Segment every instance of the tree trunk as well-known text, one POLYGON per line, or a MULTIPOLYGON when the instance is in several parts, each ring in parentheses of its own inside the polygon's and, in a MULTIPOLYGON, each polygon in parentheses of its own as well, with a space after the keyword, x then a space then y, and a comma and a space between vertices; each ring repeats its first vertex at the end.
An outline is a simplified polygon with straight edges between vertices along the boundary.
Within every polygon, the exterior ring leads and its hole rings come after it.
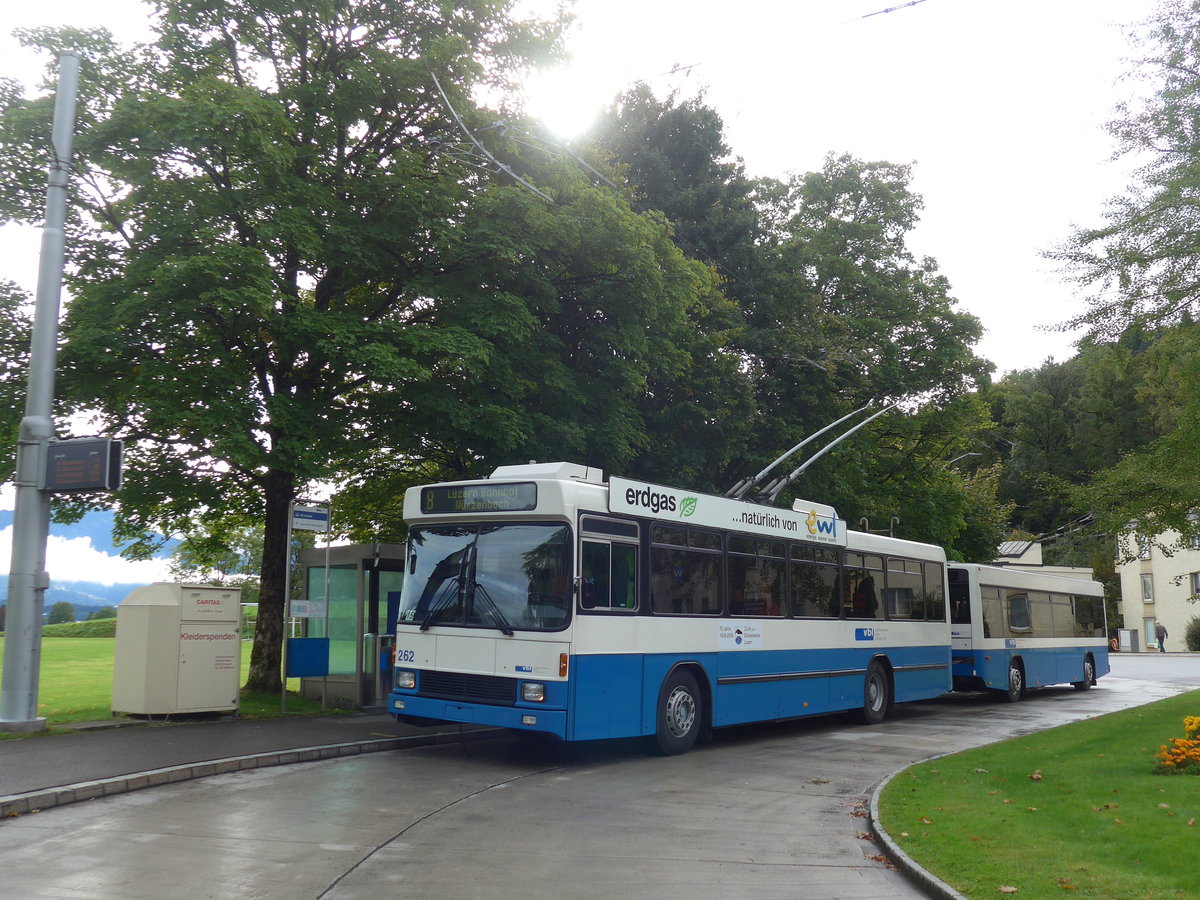
POLYGON ((281 658, 290 556, 290 549, 287 545, 289 505, 294 498, 294 477, 289 473, 273 471, 267 474, 265 489, 265 515, 263 552, 260 576, 259 608, 246 689, 257 692, 280 693, 282 686, 281 658))

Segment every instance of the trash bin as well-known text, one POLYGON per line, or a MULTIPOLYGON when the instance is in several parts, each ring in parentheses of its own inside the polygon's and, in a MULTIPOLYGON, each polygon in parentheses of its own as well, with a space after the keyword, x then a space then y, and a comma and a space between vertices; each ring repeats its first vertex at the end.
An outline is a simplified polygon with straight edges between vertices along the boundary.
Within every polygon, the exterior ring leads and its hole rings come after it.
POLYGON ((160 582, 133 590, 118 606, 112 701, 112 711, 141 715, 234 711, 238 710, 241 661, 240 590, 206 585, 190 585, 160 582))

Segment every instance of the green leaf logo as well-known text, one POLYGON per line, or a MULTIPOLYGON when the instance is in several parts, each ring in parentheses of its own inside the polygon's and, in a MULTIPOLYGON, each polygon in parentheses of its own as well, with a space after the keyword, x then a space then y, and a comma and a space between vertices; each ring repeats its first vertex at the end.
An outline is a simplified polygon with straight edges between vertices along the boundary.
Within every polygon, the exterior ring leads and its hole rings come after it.
POLYGON ((686 497, 681 500, 680 517, 682 518, 691 516, 696 511, 697 503, 697 498, 693 497, 686 497))

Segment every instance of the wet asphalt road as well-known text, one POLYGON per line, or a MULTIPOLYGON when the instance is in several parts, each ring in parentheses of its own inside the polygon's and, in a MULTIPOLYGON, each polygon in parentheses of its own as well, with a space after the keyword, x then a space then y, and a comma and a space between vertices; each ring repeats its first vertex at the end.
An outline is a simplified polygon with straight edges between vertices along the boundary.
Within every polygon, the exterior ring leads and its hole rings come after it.
POLYGON ((617 893, 628 898, 913 898, 925 895, 879 857, 879 849, 864 835, 863 805, 875 783, 913 761, 1159 699, 1200 685, 1200 655, 1114 656, 1112 673, 1092 692, 1052 687, 1010 706, 977 694, 897 707, 897 716, 876 727, 858 725, 841 716, 720 731, 716 741, 680 758, 649 757, 635 741, 549 748, 509 738, 473 744, 446 745, 241 772, 90 801, 8 820, 0 825, 0 868, 5 898, 337 898, 595 898, 617 893))

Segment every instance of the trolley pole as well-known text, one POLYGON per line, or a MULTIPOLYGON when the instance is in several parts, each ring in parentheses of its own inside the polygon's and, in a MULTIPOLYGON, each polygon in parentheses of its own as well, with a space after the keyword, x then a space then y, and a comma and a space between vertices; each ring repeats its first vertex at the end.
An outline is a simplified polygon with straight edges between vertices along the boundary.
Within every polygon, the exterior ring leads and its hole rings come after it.
POLYGON ((42 622, 45 592, 50 584, 44 563, 50 518, 50 492, 42 488, 50 441, 55 437, 52 413, 60 300, 65 249, 65 221, 74 127, 80 57, 68 51, 60 57, 60 70, 55 103, 50 164, 31 347, 25 415, 20 424, 16 476, 16 496, 8 593, 3 679, 0 689, 0 731, 31 732, 44 730, 45 718, 37 716, 42 622))

